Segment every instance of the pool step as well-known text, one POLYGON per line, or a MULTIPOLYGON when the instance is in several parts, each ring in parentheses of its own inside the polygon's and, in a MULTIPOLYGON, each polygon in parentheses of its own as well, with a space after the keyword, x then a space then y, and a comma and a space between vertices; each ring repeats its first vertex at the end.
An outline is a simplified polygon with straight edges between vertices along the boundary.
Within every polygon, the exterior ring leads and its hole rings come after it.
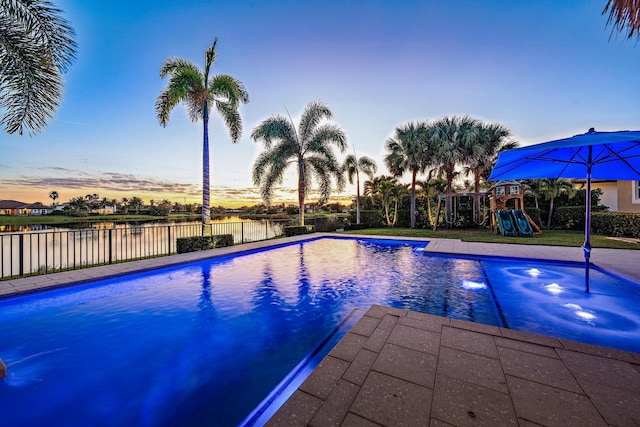
POLYGON ((5 378, 7 374, 7 370, 6 366, 2 360, 1 358, 0 361, 0 379, 1 379, 5 378))

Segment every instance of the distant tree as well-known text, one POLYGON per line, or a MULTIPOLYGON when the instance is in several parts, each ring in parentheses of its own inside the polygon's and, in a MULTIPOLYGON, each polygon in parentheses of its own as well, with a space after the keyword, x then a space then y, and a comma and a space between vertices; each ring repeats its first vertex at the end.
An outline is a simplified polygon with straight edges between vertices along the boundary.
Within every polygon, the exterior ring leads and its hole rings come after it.
POLYGON ((142 199, 136 196, 133 196, 129 201, 129 209, 133 210, 137 215, 139 212, 141 208, 142 210, 143 204, 143 203, 142 199))
POLYGON ((400 177, 407 171, 411 173, 410 226, 410 228, 415 228, 416 224, 416 182, 418 173, 423 173, 428 165, 433 162, 434 153, 429 142, 426 126, 424 122, 411 122, 404 125, 397 127, 393 137, 387 139, 385 146, 388 152, 384 159, 387 167, 394 177, 400 177))
POLYGON ((49 196, 52 200, 52 206, 55 206, 56 202, 56 201, 59 197, 59 195, 57 191, 51 191, 49 194, 49 196))
POLYGON ((263 142, 265 149, 258 157, 253 167, 252 175, 254 184, 260 187, 262 197, 266 204, 270 205, 275 186, 282 183, 285 171, 289 165, 295 165, 298 173, 298 200, 300 225, 304 225, 304 207, 307 191, 314 177, 319 183, 320 201, 325 202, 331 194, 332 178, 335 178, 338 189, 342 189, 344 185, 344 178, 341 167, 332 149, 333 145, 342 153, 346 148, 346 133, 335 124, 323 122, 332 118, 332 111, 323 102, 315 101, 308 104, 304 110, 297 128, 290 118, 275 114, 261 122, 252 132, 252 139, 263 142))
POLYGON ((77 46, 74 39, 75 33, 68 21, 61 16, 61 10, 54 7, 48 0, 1 0, 0 5, 0 112, 0 123, 10 135, 17 132, 21 136, 25 129, 31 135, 40 132, 57 108, 62 97, 63 84, 61 74, 69 69, 75 58, 77 46))
POLYGON ((480 127, 478 121, 467 116, 455 116, 451 117, 445 117, 429 125, 428 130, 435 154, 435 159, 444 175, 447 182, 446 206, 446 227, 451 228, 453 223, 452 212, 452 203, 453 181, 459 173, 457 167, 467 163, 470 158, 474 158, 482 151, 481 147, 477 142, 480 127))
POLYGON ((545 198, 549 200, 549 212, 547 222, 547 228, 551 228, 552 217, 555 198, 559 197, 562 194, 568 194, 571 198, 575 192, 575 188, 572 182, 569 180, 561 178, 548 178, 543 180, 542 192, 545 198))
POLYGON ((609 13, 609 17, 606 24, 613 26, 612 32, 627 32, 627 38, 630 39, 636 37, 640 38, 640 0, 609 0, 602 13, 603 15, 609 13))
POLYGON ((158 96, 155 107, 160 124, 164 127, 168 123, 170 113, 174 107, 181 103, 185 104, 190 118, 194 122, 203 121, 203 190, 202 217, 202 231, 203 235, 210 232, 210 196, 209 145, 208 128, 210 109, 214 108, 220 113, 230 133, 231 138, 234 143, 238 141, 242 132, 242 122, 238 109, 239 104, 249 102, 249 96, 242 83, 230 75, 222 74, 209 76, 210 68, 215 61, 217 55, 216 48, 217 36, 212 45, 205 52, 205 65, 204 70, 199 69, 194 63, 181 58, 169 58, 161 65, 160 78, 169 77, 168 86, 158 96))
POLYGON ((348 180, 350 184, 354 184, 354 175, 356 179, 356 223, 360 225, 360 172, 366 174, 371 181, 377 171, 377 166, 374 160, 366 156, 358 158, 355 152, 355 147, 354 149, 354 154, 346 157, 343 163, 343 169, 347 175, 348 180))

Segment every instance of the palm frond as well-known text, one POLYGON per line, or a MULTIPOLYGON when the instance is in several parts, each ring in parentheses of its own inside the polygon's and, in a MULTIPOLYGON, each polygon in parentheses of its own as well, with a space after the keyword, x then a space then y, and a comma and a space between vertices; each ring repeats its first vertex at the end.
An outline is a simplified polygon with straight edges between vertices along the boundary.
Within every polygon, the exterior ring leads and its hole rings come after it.
POLYGON ((215 62, 217 55, 216 51, 217 37, 215 37, 213 43, 205 52, 205 66, 203 75, 203 79, 206 83, 208 80, 209 72, 211 65, 215 62))
POLYGON ((239 103, 249 103, 249 96, 244 86, 240 81, 229 75, 224 74, 222 75, 217 75, 210 78, 207 86, 213 97, 221 100, 235 106, 239 105, 239 103))
POLYGON ((266 149, 269 149, 274 141, 286 141, 292 145, 298 147, 299 145, 296 134, 288 118, 280 115, 274 115, 264 120, 252 131, 251 138, 257 142, 263 142, 266 149))
POLYGON ((317 127, 308 135, 308 139, 305 139, 306 143, 305 149, 311 152, 319 152, 323 147, 327 147, 329 143, 337 147, 341 153, 345 151, 347 147, 347 137, 345 132, 337 125, 330 123, 326 123, 317 127))
POLYGON ((232 142, 236 143, 240 139, 242 132, 242 120, 237 108, 235 105, 228 102, 215 101, 215 106, 216 110, 220 113, 229 131, 232 142))
POLYGON ((311 134, 318 125, 323 119, 332 119, 332 113, 326 104, 321 101, 311 101, 305 108, 301 116, 299 129, 300 133, 300 140, 305 141, 311 139, 311 134))
POLYGON ((201 80, 204 81, 204 77, 203 77, 199 68, 192 62, 182 58, 176 57, 171 57, 166 60, 162 63, 160 70, 160 78, 163 79, 166 77, 174 74, 180 70, 191 70, 195 73, 201 75, 201 80))
POLYGON ((635 36, 640 37, 640 0, 609 0, 602 13, 603 14, 610 13, 606 25, 612 25, 612 33, 616 31, 621 33, 626 32, 627 34, 626 38, 630 39, 635 36))

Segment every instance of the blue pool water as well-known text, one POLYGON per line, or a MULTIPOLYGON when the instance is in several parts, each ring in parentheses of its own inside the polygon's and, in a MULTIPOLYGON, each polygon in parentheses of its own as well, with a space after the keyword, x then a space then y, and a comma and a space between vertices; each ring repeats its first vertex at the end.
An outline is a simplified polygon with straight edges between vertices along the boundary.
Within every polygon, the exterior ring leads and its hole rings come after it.
POLYGON ((0 410, 2 426, 52 425, 185 426, 238 424, 310 352, 356 308, 367 308, 374 303, 583 341, 640 352, 640 293, 638 286, 598 270, 592 272, 591 294, 583 293, 583 266, 493 258, 478 259, 435 256, 422 252, 425 242, 335 238, 323 238, 262 251, 214 259, 0 301, 0 357, 8 367, 8 376, 0 382, 0 410))

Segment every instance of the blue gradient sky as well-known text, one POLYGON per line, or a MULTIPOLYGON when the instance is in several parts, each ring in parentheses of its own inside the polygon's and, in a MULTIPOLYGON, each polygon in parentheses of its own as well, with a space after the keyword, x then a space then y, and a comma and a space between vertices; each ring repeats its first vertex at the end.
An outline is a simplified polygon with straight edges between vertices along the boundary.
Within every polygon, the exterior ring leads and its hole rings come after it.
MULTIPOLYGON (((175 109, 166 128, 159 126, 153 107, 157 96, 167 83, 157 76, 161 63, 170 56, 180 56, 202 66, 205 49, 218 37, 218 58, 211 72, 232 74, 246 85, 251 102, 239 108, 245 125, 241 141, 234 145, 217 115, 210 124, 213 205, 249 205, 261 202, 250 180, 250 168, 262 147, 250 139, 251 130, 268 115, 290 111, 295 120, 309 100, 322 99, 334 111, 334 121, 344 129, 359 155, 367 155, 377 160, 381 173, 387 173, 383 164, 384 142, 399 124, 418 119, 437 119, 446 115, 466 115, 507 126, 523 146, 587 131, 589 127, 605 130, 637 129, 640 110, 640 47, 618 35, 611 38, 602 11, 606 1, 497 0, 485 1, 271 1, 57 0, 58 5, 77 32, 78 58, 66 78, 64 100, 54 119, 44 131, 34 137, 0 134, 0 198, 49 203, 48 192, 57 190, 62 201, 92 192, 110 198, 140 196, 145 199, 201 202, 202 125, 190 122, 182 106, 175 109)), ((278 200, 293 201, 295 185, 288 181, 278 200)))

